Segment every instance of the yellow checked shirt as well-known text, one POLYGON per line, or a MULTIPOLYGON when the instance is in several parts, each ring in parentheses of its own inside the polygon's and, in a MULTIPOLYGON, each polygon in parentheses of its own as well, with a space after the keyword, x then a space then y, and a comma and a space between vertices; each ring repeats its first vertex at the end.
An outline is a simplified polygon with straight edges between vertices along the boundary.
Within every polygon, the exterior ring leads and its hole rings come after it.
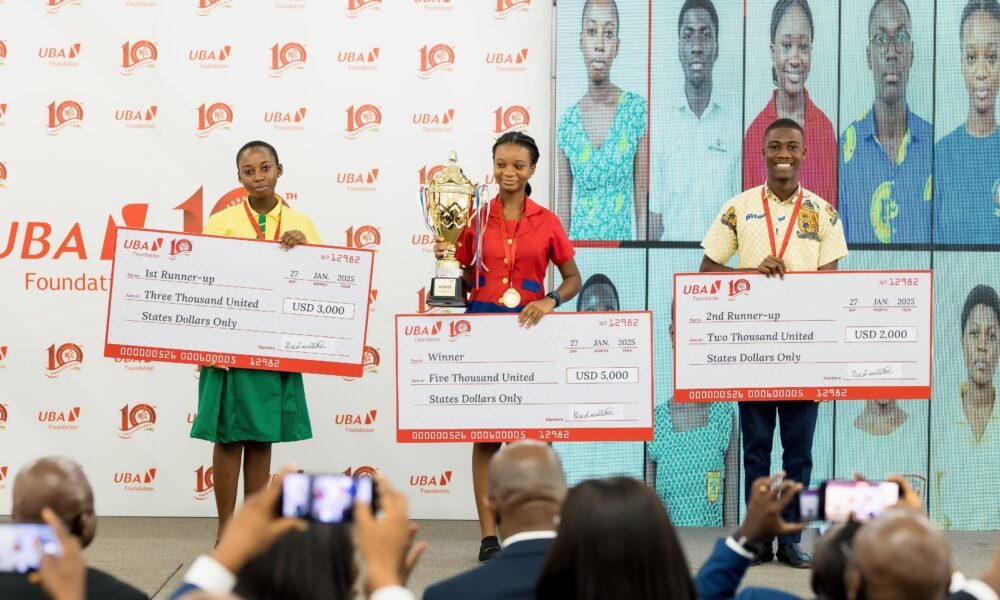
MULTIPOLYGON (((848 254, 843 226, 836 209, 813 193, 803 190, 803 201, 795 224, 789 224, 799 190, 783 203, 768 188, 766 196, 774 229, 775 248, 779 253, 788 227, 795 226, 783 257, 787 271, 813 271, 848 254)), ((718 214, 701 244, 710 259, 724 266, 734 253, 738 252, 738 268, 756 268, 772 252, 761 197, 762 185, 747 190, 731 199, 718 214)))
MULTIPOLYGON (((278 203, 266 216, 265 239, 273 241, 280 220, 281 234, 290 231, 297 230, 303 232, 309 244, 321 244, 320 238, 310 218, 286 205, 278 197, 278 203)), ((216 213, 210 217, 203 233, 209 235, 254 239, 258 236, 256 230, 247 217, 243 202, 216 213)), ((260 215, 251 208, 251 214, 256 222, 260 215)))

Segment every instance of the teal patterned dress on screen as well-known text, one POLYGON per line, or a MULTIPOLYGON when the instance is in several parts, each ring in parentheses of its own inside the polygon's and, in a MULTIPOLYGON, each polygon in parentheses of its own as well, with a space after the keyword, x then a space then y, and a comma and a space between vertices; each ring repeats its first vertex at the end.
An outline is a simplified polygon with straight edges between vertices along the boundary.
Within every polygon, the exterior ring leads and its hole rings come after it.
POLYGON ((570 161, 573 183, 569 237, 573 240, 631 240, 634 236, 634 161, 639 141, 646 132, 648 107, 646 100, 634 93, 621 91, 613 122, 606 139, 598 148, 588 139, 578 102, 570 107, 560 120, 557 129, 557 143, 570 161))
POLYGON ((675 432, 669 408, 671 402, 664 402, 654 408, 654 440, 648 444, 649 458, 656 463, 656 491, 666 506, 672 522, 676 526, 723 526, 725 457, 733 431, 735 403, 719 402, 710 404, 707 426, 675 432))

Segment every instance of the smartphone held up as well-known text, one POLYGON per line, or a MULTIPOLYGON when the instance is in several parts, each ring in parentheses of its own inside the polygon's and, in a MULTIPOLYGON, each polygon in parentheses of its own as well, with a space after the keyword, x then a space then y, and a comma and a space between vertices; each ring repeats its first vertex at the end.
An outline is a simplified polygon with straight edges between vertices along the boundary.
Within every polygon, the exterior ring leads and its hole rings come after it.
POLYGON ((797 521, 806 522, 820 520, 834 522, 845 522, 851 520, 862 522, 868 521, 898 503, 900 498, 900 489, 898 484, 894 482, 841 481, 831 480, 822 483, 818 489, 804 490, 799 493, 797 505, 798 510, 797 521))
POLYGON ((354 504, 356 499, 371 506, 373 511, 378 509, 377 490, 373 479, 369 477, 354 478, 340 473, 331 474, 288 473, 283 480, 280 507, 282 516, 298 518, 325 523, 349 523, 354 521, 354 504))

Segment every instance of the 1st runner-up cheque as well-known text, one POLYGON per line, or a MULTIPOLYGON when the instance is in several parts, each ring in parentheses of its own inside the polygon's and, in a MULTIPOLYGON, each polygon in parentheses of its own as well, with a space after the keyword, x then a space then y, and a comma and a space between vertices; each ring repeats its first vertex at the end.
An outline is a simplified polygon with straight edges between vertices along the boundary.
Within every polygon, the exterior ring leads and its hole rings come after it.
POLYGON ((652 413, 652 320, 650 312, 580 313, 550 313, 533 328, 521 328, 516 314, 396 315, 397 442, 504 442, 528 438, 549 441, 647 441, 653 438, 652 413))
POLYGON ((674 400, 679 402, 886 399, 930 399, 932 276, 931 271, 821 271, 785 274, 784 280, 748 272, 675 274, 674 289, 676 307, 674 400))
POLYGON ((117 231, 105 347, 105 357, 198 364, 215 364, 230 367, 353 376, 361 376, 373 261, 372 251, 303 244, 286 251, 274 242, 123 228, 117 231))

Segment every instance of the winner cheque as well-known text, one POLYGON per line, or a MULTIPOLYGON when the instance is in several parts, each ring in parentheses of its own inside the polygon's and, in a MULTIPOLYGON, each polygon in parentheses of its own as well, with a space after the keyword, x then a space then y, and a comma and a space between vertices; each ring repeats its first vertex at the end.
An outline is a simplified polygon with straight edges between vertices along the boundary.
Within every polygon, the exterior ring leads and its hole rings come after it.
POLYGON ((535 327, 520 328, 517 314, 396 315, 397 435, 398 442, 504 442, 528 438, 549 441, 643 441, 653 439, 652 320, 650 312, 580 313, 551 313, 535 327))
POLYGON ((676 306, 674 401, 743 401, 877 399, 930 399, 932 276, 931 271, 820 271, 786 274, 784 280, 747 272, 675 274, 674 291, 676 306))
POLYGON ((275 242, 120 228, 117 233, 104 356, 114 358, 216 365, 241 368, 356 376, 361 376, 373 260, 373 252, 304 244, 286 252, 275 242))

